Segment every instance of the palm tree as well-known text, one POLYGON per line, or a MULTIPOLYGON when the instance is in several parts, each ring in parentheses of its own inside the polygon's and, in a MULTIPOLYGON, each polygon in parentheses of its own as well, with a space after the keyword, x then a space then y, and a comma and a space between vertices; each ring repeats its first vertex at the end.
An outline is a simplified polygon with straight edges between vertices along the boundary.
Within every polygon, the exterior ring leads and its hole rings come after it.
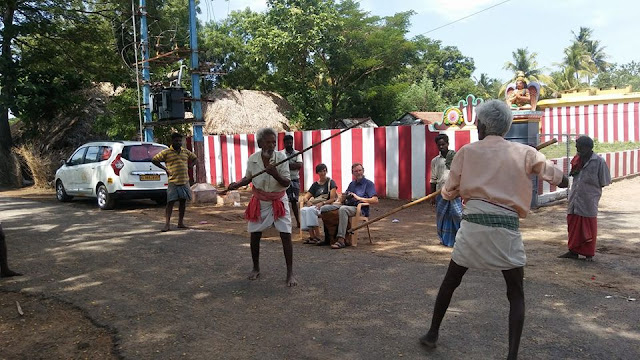
POLYGON ((591 58, 591 62, 595 65, 597 72, 602 72, 606 71, 610 64, 606 62, 607 55, 604 51, 605 47, 600 46, 600 40, 592 40, 593 29, 586 27, 580 27, 578 33, 572 32, 574 39, 574 43, 579 43, 583 45, 586 52, 591 58))
POLYGON ((481 73, 479 79, 474 77, 476 84, 480 90, 484 92, 482 95, 485 98, 491 98, 498 97, 500 83, 498 83, 498 80, 494 78, 490 78, 487 73, 481 73))
POLYGON ((597 69, 593 61, 584 44, 575 40, 569 47, 565 48, 564 53, 563 65, 566 71, 568 71, 572 73, 578 83, 582 77, 589 77, 597 73, 597 69))
MULTIPOLYGON (((528 48, 519 48, 512 52, 513 61, 507 61, 504 65, 503 69, 508 70, 513 72, 513 77, 506 82, 500 89, 500 94, 503 94, 508 84, 516 80, 519 72, 523 72, 527 82, 535 81, 544 85, 551 82, 551 78, 543 73, 544 68, 539 66, 537 62, 537 52, 529 52, 528 48)), ((544 93, 544 86, 540 91, 544 93)))

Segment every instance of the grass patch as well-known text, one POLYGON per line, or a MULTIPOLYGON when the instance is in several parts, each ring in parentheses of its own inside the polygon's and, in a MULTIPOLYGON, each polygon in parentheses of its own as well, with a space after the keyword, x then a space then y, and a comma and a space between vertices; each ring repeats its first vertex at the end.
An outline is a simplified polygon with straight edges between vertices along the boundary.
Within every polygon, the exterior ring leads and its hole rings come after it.
MULTIPOLYGON (((567 155, 567 143, 557 143, 540 150, 548 159, 560 158, 568 156, 571 157, 576 154, 575 141, 571 140, 569 144, 569 155, 567 155)), ((631 150, 640 148, 640 142, 625 142, 605 143, 601 143, 594 139, 594 152, 599 153, 616 152, 618 151, 631 150)))

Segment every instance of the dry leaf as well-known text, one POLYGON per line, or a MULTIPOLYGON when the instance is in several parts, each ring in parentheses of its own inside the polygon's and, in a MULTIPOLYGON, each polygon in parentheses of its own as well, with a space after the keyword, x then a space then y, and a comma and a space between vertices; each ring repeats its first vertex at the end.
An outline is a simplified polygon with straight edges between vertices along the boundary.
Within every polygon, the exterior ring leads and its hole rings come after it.
POLYGON ((23 316, 24 314, 24 313, 18 301, 16 301, 17 313, 18 311, 19 315, 23 316))

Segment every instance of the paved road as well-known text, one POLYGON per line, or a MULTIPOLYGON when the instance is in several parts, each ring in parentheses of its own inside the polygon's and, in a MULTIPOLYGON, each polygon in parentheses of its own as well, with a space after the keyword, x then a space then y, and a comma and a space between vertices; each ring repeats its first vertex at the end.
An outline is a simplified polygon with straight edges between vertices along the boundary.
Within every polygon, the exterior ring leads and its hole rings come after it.
MULTIPOLYGON (((286 288, 284 258, 279 243, 265 242, 262 247, 262 278, 254 283, 244 279, 250 267, 249 243, 246 238, 196 230, 159 233, 160 223, 146 223, 117 211, 99 211, 91 204, 79 202, 63 204, 0 197, 0 218, 7 233, 12 265, 29 276, 0 283, 5 290, 39 294, 72 303, 85 311, 95 322, 109 327, 117 333, 117 351, 126 359, 385 359, 391 358, 476 359, 504 358, 506 350, 508 304, 501 273, 470 271, 456 293, 442 329, 439 348, 431 352, 420 347, 416 339, 426 331, 438 285, 444 274, 445 264, 420 263, 349 249, 338 251, 298 244, 294 245, 294 268, 300 284, 295 288, 286 288)), ((527 316, 521 351, 521 359, 640 359, 640 320, 638 303, 616 298, 605 300, 606 292, 574 290, 526 278, 527 316)))

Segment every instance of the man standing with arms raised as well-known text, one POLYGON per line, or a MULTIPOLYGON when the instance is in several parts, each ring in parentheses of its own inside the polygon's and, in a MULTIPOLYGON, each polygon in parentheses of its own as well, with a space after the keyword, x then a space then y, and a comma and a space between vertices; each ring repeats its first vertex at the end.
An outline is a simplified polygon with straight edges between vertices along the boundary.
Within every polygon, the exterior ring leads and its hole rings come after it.
POLYGON ((273 225, 280 233, 287 269, 287 287, 296 286, 297 282, 293 275, 292 268, 292 246, 290 209, 286 191, 290 184, 290 176, 289 165, 286 161, 277 166, 273 165, 287 159, 283 152, 275 151, 277 135, 273 128, 262 128, 256 135, 258 145, 261 150, 248 157, 245 177, 238 182, 230 183, 227 189, 232 190, 252 183, 252 197, 245 212, 245 217, 248 221, 248 231, 250 235, 250 243, 253 265, 253 269, 248 278, 252 280, 258 279, 260 275, 259 257, 262 232, 273 225), (267 171, 253 178, 253 176, 263 170, 267 171))
MULTIPOLYGON (((509 350, 507 360, 517 359, 525 314, 525 305, 523 281, 526 258, 524 246, 519 228, 519 218, 526 217, 530 209, 532 194, 531 174, 539 175, 544 180, 564 188, 568 187, 568 178, 533 147, 508 141, 503 138, 511 126, 513 114, 506 104, 497 100, 490 100, 478 106, 476 123, 479 141, 466 145, 460 149, 453 159, 449 175, 441 191, 442 197, 448 201, 460 196, 466 203, 460 228, 457 233, 450 263, 436 299, 430 329, 419 341, 428 348, 435 348, 438 340, 440 327, 454 292, 469 268, 501 271, 506 283, 508 300, 510 305, 508 339, 509 350)), ((466 333, 470 329, 458 329, 466 333)))

